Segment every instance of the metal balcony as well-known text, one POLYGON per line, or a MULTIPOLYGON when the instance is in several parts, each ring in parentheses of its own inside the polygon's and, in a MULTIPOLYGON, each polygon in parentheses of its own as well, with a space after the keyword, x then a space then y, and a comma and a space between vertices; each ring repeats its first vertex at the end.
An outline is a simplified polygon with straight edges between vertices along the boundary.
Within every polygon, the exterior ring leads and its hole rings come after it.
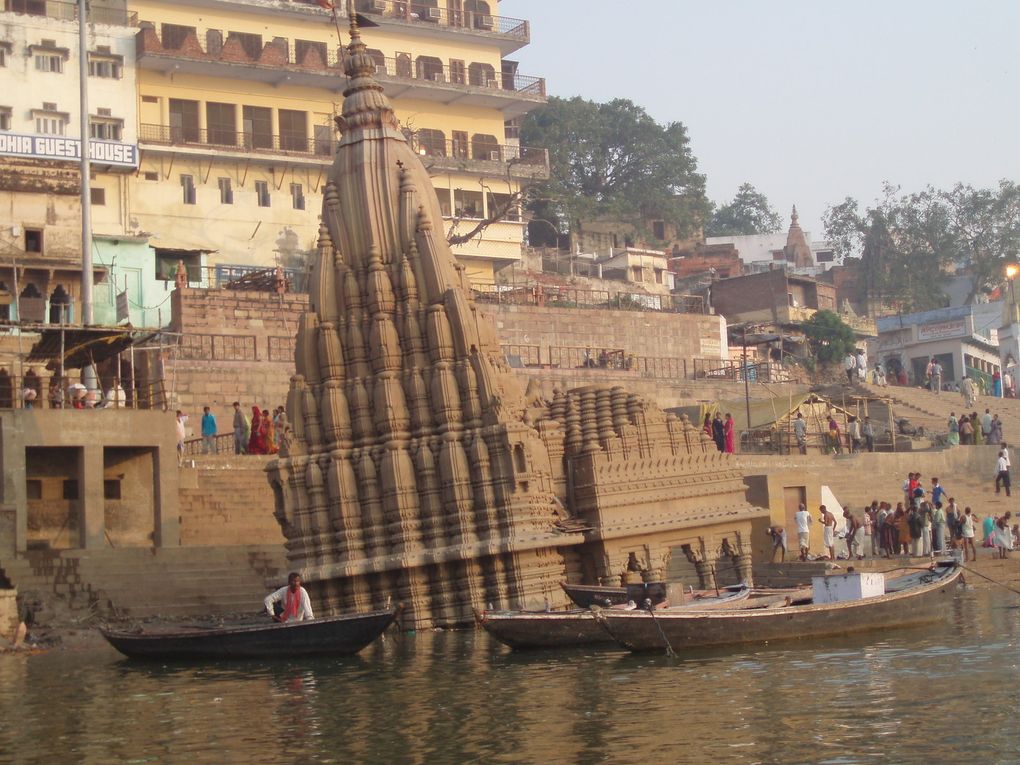
MULTIPOLYGON (((173 39, 164 39, 150 26, 144 26, 136 36, 136 48, 139 67, 151 70, 262 81, 278 86, 290 85, 325 89, 340 94, 348 83, 343 71, 344 52, 320 42, 292 41, 285 38, 268 38, 264 44, 260 35, 240 35, 215 29, 179 28, 173 39)), ((376 51, 370 51, 376 63, 376 77, 390 99, 411 98, 436 102, 500 110, 508 121, 547 101, 544 78, 499 71, 490 63, 465 61, 463 66, 454 68, 435 57, 406 54, 391 59, 376 51)))
MULTIPOLYGON (((78 17, 78 8, 77 3, 64 0, 3 0, 3 11, 7 12, 51 18, 66 21, 76 21, 78 17)), ((91 4, 88 13, 88 21, 94 24, 113 26, 137 26, 137 13, 121 9, 101 7, 91 4)))
POLYGON ((499 47, 502 55, 506 55, 530 43, 530 27, 528 21, 494 14, 490 11, 496 7, 496 0, 473 3, 469 0, 464 1, 465 10, 451 10, 439 7, 439 0, 356 0, 355 7, 371 23, 382 27, 399 26, 407 31, 462 40, 466 36, 481 37, 499 47))
POLYGON ((525 147, 514 145, 501 145, 479 141, 467 142, 429 139, 417 132, 410 137, 411 148, 420 155, 424 164, 431 171, 451 171, 482 175, 490 177, 511 177, 516 179, 545 180, 549 178, 549 163, 548 152, 545 148, 525 147))

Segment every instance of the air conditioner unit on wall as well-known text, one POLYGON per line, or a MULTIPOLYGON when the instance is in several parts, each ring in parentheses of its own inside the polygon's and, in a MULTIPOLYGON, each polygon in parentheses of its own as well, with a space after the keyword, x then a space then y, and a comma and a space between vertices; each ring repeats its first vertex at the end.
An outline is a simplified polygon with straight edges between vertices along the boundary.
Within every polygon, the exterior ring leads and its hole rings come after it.
POLYGON ((425 16, 428 20, 437 21, 441 20, 442 14, 441 9, 437 8, 427 8, 425 16))
POLYGON ((490 161, 500 161, 500 150, 491 150, 490 153, 490 161))
POLYGON ((478 28, 489 30, 493 29, 494 25, 494 21, 492 15, 482 15, 478 17, 477 24, 478 28))
POLYGON ((381 13, 387 10, 387 5, 386 0, 368 0, 364 4, 366 10, 370 12, 377 12, 381 13))

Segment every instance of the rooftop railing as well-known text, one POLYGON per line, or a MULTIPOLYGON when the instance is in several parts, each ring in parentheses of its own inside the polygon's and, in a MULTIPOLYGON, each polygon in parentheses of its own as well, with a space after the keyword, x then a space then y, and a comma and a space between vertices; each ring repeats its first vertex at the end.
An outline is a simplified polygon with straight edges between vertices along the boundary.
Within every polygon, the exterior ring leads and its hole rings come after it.
MULTIPOLYGON (((453 28, 508 37, 526 44, 530 38, 530 29, 527 21, 493 14, 488 10, 489 4, 481 2, 473 3, 468 0, 463 6, 483 10, 452 10, 438 7, 438 2, 410 2, 406 0, 356 0, 355 7, 360 12, 401 21, 453 28)), ((495 7, 495 0, 490 5, 495 7)))
MULTIPOLYGON (((292 40, 280 37, 264 38, 260 35, 213 29, 175 27, 173 34, 160 34, 154 27, 145 22, 137 38, 137 51, 139 58, 149 55, 172 56, 194 60, 238 64, 262 65, 276 72, 282 66, 308 72, 334 76, 343 75, 346 54, 343 49, 318 41, 292 40)), ((547 95, 544 78, 497 70, 491 63, 465 61, 463 66, 452 66, 433 56, 403 54, 396 57, 386 57, 379 51, 369 50, 375 62, 377 76, 405 81, 410 80, 436 87, 451 85, 485 89, 494 93, 507 92, 543 98, 547 95)))
MULTIPOLYGON (((45 17, 67 21, 76 21, 78 17, 78 8, 77 3, 61 0, 3 0, 3 11, 45 17)), ((109 8, 90 3, 88 13, 88 21, 95 24, 114 26, 137 26, 137 13, 115 8, 109 8)))
POLYGON ((335 138, 309 138, 305 136, 272 134, 259 132, 235 132, 230 130, 192 126, 174 126, 142 123, 139 127, 139 139, 141 143, 237 150, 252 153, 283 154, 322 157, 325 162, 331 160, 336 148, 335 138))
POLYGON ((611 292, 607 290, 592 290, 543 285, 518 288, 511 288, 498 285, 475 287, 476 301, 516 305, 530 305, 550 307, 613 310, 657 311, 664 312, 703 314, 705 310, 703 297, 695 295, 659 294, 620 292, 611 292))

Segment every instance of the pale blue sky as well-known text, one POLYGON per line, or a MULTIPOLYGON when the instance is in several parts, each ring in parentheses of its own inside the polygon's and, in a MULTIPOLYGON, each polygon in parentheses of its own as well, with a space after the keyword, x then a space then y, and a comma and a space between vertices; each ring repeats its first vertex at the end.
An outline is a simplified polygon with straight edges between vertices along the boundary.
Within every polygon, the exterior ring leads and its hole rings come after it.
POLYGON ((625 0, 502 0, 501 13, 532 21, 532 43, 514 55, 523 74, 545 76, 550 95, 583 97, 599 101, 625 96, 643 107, 659 122, 682 121, 687 127, 700 170, 707 175, 709 197, 718 202, 728 200, 745 179, 758 187, 787 220, 791 205, 797 203, 803 226, 820 239, 823 209, 849 195, 870 203, 887 180, 909 191, 961 181, 985 187, 1005 178, 1020 180, 1020 3, 1012 0, 903 0, 836 2, 828 0, 625 0))

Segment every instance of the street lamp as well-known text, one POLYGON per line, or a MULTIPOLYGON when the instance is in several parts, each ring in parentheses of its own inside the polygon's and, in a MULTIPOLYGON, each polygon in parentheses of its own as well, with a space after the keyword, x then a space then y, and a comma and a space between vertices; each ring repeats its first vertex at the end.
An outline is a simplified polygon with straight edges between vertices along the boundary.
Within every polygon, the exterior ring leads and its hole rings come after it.
POLYGON ((1005 268, 1005 273, 1010 285, 1011 299, 1011 304, 1016 305, 1016 302, 1014 288, 1014 279, 1019 272, 1020 274, 1020 265, 1010 263, 1005 268))

